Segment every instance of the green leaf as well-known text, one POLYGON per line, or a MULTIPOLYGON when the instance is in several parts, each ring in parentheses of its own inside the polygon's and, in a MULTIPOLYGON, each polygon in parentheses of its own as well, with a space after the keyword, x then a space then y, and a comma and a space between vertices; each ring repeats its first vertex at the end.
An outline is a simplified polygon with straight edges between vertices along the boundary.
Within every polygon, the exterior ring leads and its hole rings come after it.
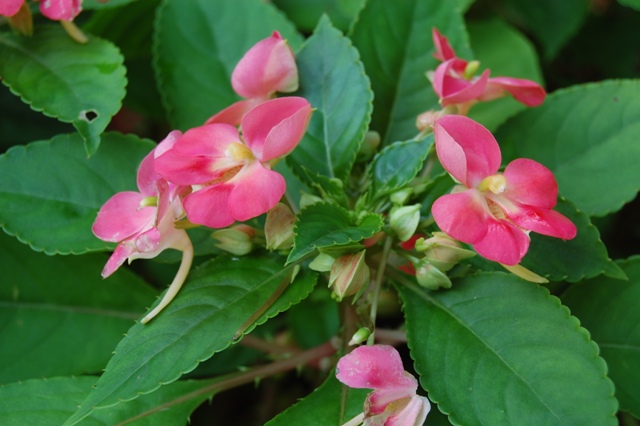
POLYGON ((449 415, 452 424, 477 425, 616 425, 617 402, 613 396, 614 386, 606 376, 606 364, 598 355, 598 346, 589 339, 589 334, 559 301, 542 287, 502 273, 482 273, 454 281, 451 290, 431 292, 419 288, 411 282, 398 287, 404 305, 409 345, 422 386, 429 392, 430 399, 438 403, 439 409, 449 415))
POLYGON ((103 250, 114 246, 98 240, 91 232, 91 226, 101 205, 117 192, 136 189, 136 171, 140 162, 154 147, 153 142, 130 135, 124 136, 113 132, 102 136, 103 148, 95 155, 88 158, 80 146, 81 137, 76 134, 56 136, 49 141, 34 142, 26 146, 16 146, 0 157, 0 225, 7 232, 38 251, 44 251, 48 254, 78 254, 90 251, 103 250))
POLYGON ((618 0, 618 4, 619 2, 620 4, 634 9, 640 11, 640 0, 618 0))
POLYGON ((316 203, 304 208, 298 216, 294 231, 294 246, 288 257, 287 263, 295 262, 316 249, 344 245, 360 241, 371 236, 382 229, 383 221, 381 215, 369 213, 356 220, 350 212, 336 205, 325 203, 316 203))
POLYGON ((286 279, 290 279, 295 266, 283 267, 281 257, 263 257, 232 259, 222 256, 196 270, 175 299, 155 318, 147 325, 135 324, 120 343, 95 388, 67 424, 75 424, 97 408, 107 407, 136 398, 141 394, 152 392, 163 384, 174 381, 183 374, 192 370, 202 361, 223 350, 233 343, 237 332, 241 329, 244 334, 306 297, 315 285, 316 275, 303 271, 298 274, 295 280, 268 309, 250 324, 246 323, 270 298, 286 279))
POLYGON ((73 256, 53 257, 34 252, 16 240, 0 232, 0 306, 0 322, 2 329, 0 336, 0 383, 36 378, 73 374, 75 375, 100 372, 108 362, 114 348, 135 319, 139 317, 154 299, 158 293, 139 278, 124 268, 104 282, 99 273, 107 261, 107 255, 94 254, 77 257, 73 256))
MULTIPOLYGON (((490 69, 492 77, 504 76, 531 80, 543 84, 542 76, 535 47, 521 33, 500 19, 491 19, 484 21, 469 22, 468 27, 471 46, 477 58, 481 63, 481 68, 478 73, 485 69, 490 69)), ((482 102, 474 105, 470 112, 469 117, 481 123, 491 131, 496 130, 506 119, 523 110, 527 107, 509 96, 490 102, 482 102)))
MULTIPOLYGON (((336 178, 330 178, 324 175, 318 174, 304 166, 300 166, 295 168, 305 182, 307 182, 310 187, 314 189, 319 196, 325 199, 334 201, 343 207, 347 206, 348 202, 343 182, 336 178)), ((287 184, 290 184, 289 180, 287 180, 287 184)))
POLYGON ((83 0, 82 6, 83 10, 88 10, 97 9, 95 10, 113 8, 125 5, 129 3, 136 2, 143 2, 143 0, 111 0, 107 1, 101 0, 83 0))
POLYGON ((285 426, 294 425, 317 426, 340 426, 362 412, 365 398, 371 391, 367 389, 353 389, 345 387, 336 379, 332 370, 325 383, 308 396, 271 420, 264 426, 285 426))
POLYGON ((301 44, 301 38, 284 16, 271 5, 261 1, 249 0, 164 0, 157 12, 154 53, 156 73, 159 85, 172 127, 183 130, 203 124, 206 119, 239 99, 231 87, 230 76, 236 64, 250 47, 260 40, 268 36, 277 29, 295 50, 301 44))
POLYGON ((348 30, 354 19, 359 11, 367 0, 305 0, 303 3, 298 0, 274 0, 273 2, 277 7, 285 12, 301 31, 311 33, 322 15, 326 14, 337 28, 343 31, 348 30))
POLYGON ((422 208, 420 213, 424 216, 431 215, 431 209, 434 202, 443 195, 448 194, 456 184, 447 172, 443 172, 436 176, 434 176, 427 186, 425 191, 426 195, 421 201, 422 208))
POLYGON ((375 96, 371 128, 381 133, 383 145, 413 138, 418 132, 415 126, 416 117, 421 113, 434 108, 440 109, 437 98, 425 73, 436 68, 439 63, 432 55, 435 51, 431 35, 431 28, 438 28, 449 40, 459 56, 470 59, 471 55, 463 22, 455 1, 447 0, 407 0, 403 1, 369 0, 360 15, 354 27, 351 37, 356 48, 360 51, 366 72, 370 79, 375 96))
POLYGON ((373 160, 372 173, 372 197, 374 200, 390 194, 406 185, 414 178, 421 169, 424 161, 434 141, 433 134, 429 134, 424 138, 402 142, 396 142, 388 146, 379 153, 373 160))
POLYGON ((622 410, 629 410, 635 417, 640 418, 640 348, 640 312, 637 308, 640 297, 640 257, 635 256, 619 264, 630 279, 626 281, 616 280, 600 277, 571 286, 561 299, 580 320, 582 325, 588 329, 593 339, 598 343, 603 358, 607 361, 610 376, 616 387, 616 394, 622 410))
MULTIPOLYGON (((44 380, 32 380, 7 385, 0 388, 0 415, 5 426, 42 425, 58 425, 63 423, 76 409, 89 392, 97 377, 86 376, 82 377, 61 377, 44 380)), ((198 405, 211 396, 212 392, 207 392, 207 388, 213 381, 181 381, 163 387, 156 392, 110 409, 96 411, 80 424, 90 426, 107 426, 132 422, 136 425, 171 425, 186 424, 190 414, 198 405)))
POLYGON ((332 26, 328 18, 324 15, 314 32, 297 55, 300 83, 300 89, 296 94, 307 99, 315 109, 304 137, 297 147, 286 159, 294 172, 302 165, 319 174, 345 181, 353 165, 368 127, 371 116, 373 95, 357 51, 351 44, 350 40, 332 26))
POLYGON ((340 327, 340 320, 338 308, 338 304, 331 297, 331 291, 326 287, 322 287, 315 290, 309 297, 299 304, 292 307, 287 314, 287 323, 292 335, 297 343, 303 348, 308 349, 323 343, 338 335, 340 327))
POLYGON ((637 140, 640 129, 640 103, 636 102, 640 94, 640 80, 621 80, 576 86, 555 92, 549 96, 542 106, 522 112, 501 127, 496 135, 503 149, 503 162, 520 157, 530 158, 540 162, 553 171, 562 195, 573 201, 579 209, 590 215, 601 216, 618 210, 626 203, 633 199, 640 188, 640 169, 636 161, 640 156, 640 145, 637 140))
POLYGON ((82 136, 87 154, 91 155, 96 152, 100 143, 100 136, 110 121, 111 117, 120 109, 125 93, 126 79, 122 56, 117 48, 109 42, 94 37, 86 44, 80 44, 71 39, 59 26, 53 27, 44 26, 38 28, 33 37, 23 37, 9 33, 0 34, 0 75, 4 84, 34 109, 56 118, 63 122, 72 123, 82 136))

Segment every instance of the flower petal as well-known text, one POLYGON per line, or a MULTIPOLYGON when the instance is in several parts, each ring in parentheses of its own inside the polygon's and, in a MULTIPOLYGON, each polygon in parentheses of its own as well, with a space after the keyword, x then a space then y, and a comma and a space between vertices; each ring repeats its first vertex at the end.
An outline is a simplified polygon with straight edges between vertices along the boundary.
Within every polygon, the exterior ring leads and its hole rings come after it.
POLYGON ((24 0, 2 0, 0 3, 0 16, 7 16, 7 17, 15 15, 17 13, 24 2, 24 0))
POLYGON ((241 125, 246 144, 260 161, 268 161, 288 154, 297 146, 305 132, 312 112, 311 106, 306 99, 299 97, 284 97, 265 102, 252 109, 243 117, 241 125))
POLYGON ((42 0, 40 3, 40 12, 46 17, 52 20, 58 20, 71 21, 82 11, 82 0, 42 0))
POLYGON ((436 149, 439 160, 445 169, 456 179, 468 188, 476 187, 485 177, 495 174, 499 169, 501 162, 501 153, 497 142, 489 130, 478 123, 464 116, 456 115, 445 115, 437 121, 434 127, 436 149))
POLYGON ((490 260, 511 266, 518 264, 525 255, 529 247, 530 240, 527 234, 521 229, 505 220, 500 220, 490 219, 487 221, 488 229, 486 236, 480 241, 473 244, 474 249, 482 256, 490 260))
POLYGON ((153 225, 156 211, 156 207, 149 207, 139 208, 140 203, 145 197, 144 195, 136 192, 127 191, 118 193, 113 196, 102 206, 92 227, 93 234, 104 241, 113 242, 119 242, 147 229, 153 225))
POLYGON ((455 52, 449 43, 447 38, 440 33, 436 28, 432 28, 432 36, 434 44, 436 51, 433 55, 435 58, 443 62, 456 57, 455 52))
POLYGON ((433 86, 434 90, 439 97, 442 106, 457 104, 461 104, 469 101, 478 99, 484 92, 490 74, 490 70, 485 70, 480 77, 469 80, 464 79, 461 75, 467 65, 466 61, 457 58, 453 58, 444 62, 437 67, 433 79, 433 86))
POLYGON ((403 409, 397 414, 390 417, 385 424, 385 426, 422 426, 424 423, 431 407, 429 400, 427 398, 414 395, 411 398, 403 409))
POLYGON ((440 229, 455 239, 469 244, 473 244, 483 239, 486 235, 488 228, 487 221, 486 202, 481 194, 476 189, 472 189, 461 192, 449 194, 442 196, 435 201, 432 207, 432 214, 436 223, 440 229))
POLYGON ((516 159, 507 166, 504 173, 507 183, 503 196, 522 204, 549 209, 555 206, 557 202, 558 186, 552 172, 547 168, 541 164, 533 160, 527 159, 516 159))
POLYGON ((522 228, 546 235, 566 240, 573 239, 577 233, 577 228, 569 219, 560 213, 552 210, 527 206, 523 206, 514 213, 508 212, 509 219, 522 228))
POLYGON ((479 100, 487 101, 502 96, 502 91, 509 92, 515 99, 524 104, 531 107, 538 106, 543 103, 546 96, 546 91, 537 83, 530 80, 505 77, 489 78, 486 88, 486 92, 479 100))
POLYGON ((111 275, 123 264, 125 260, 135 252, 135 248, 134 244, 130 241, 125 241, 118 245, 108 260, 106 264, 101 273, 102 278, 106 278, 111 275))
POLYGON ((156 252, 160 244, 161 240, 161 235, 159 231, 156 227, 153 227, 148 230, 135 237, 134 241, 135 245, 137 251, 143 253, 152 254, 151 258, 154 257, 160 252, 156 252))
POLYGON ((234 186, 230 184, 220 184, 218 185, 213 185, 192 193, 185 197, 183 204, 188 218, 190 222, 207 226, 213 228, 223 228, 232 224, 235 220, 231 214, 228 207, 229 196, 234 186))
POLYGON ((260 162, 255 161, 244 169, 230 182, 234 184, 234 188, 229 196, 228 205, 229 210, 234 218, 239 221, 245 221, 251 218, 256 217, 266 212, 275 206, 280 200, 284 194, 286 189, 286 181, 279 173, 266 169, 260 162))
POLYGON ((293 52, 287 43, 276 30, 275 30, 271 36, 258 42, 246 53, 236 66, 232 74, 231 80, 232 86, 239 95, 245 98, 265 97, 274 92, 292 92, 298 89, 298 72, 293 52))
POLYGON ((243 100, 236 102, 212 116, 204 124, 225 123, 234 126, 240 125, 241 120, 244 115, 253 108, 266 100, 261 98, 253 98, 255 99, 243 100))

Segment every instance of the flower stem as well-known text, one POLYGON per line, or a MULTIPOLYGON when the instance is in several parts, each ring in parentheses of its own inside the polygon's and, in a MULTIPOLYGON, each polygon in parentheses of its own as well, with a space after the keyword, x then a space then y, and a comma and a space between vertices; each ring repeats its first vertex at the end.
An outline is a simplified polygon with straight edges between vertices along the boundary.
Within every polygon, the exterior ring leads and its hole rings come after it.
POLYGON ((384 243, 382 255, 375 278, 370 316, 371 323, 374 328, 367 341, 367 345, 372 345, 375 340, 375 325, 377 314, 377 309, 379 294, 385 271, 393 239, 389 236, 387 236, 384 243))

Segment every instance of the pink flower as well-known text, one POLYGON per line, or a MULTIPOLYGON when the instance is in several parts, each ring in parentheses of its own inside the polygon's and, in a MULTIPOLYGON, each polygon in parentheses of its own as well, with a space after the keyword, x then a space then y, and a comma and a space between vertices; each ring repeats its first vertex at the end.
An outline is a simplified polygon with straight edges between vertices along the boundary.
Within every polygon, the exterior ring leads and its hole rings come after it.
POLYGON ((558 187, 552 172, 542 165, 530 159, 517 159, 508 164, 503 174, 498 172, 501 162, 500 149, 493 135, 483 126, 464 116, 448 115, 438 120, 434 128, 436 149, 439 160, 452 177, 461 183, 452 192, 437 199, 432 208, 432 214, 438 226, 453 238, 472 245, 479 254, 488 259, 507 265, 517 265, 527 252, 529 245, 528 233, 532 231, 566 240, 574 238, 577 232, 574 224, 562 214, 552 210, 557 201, 558 187))
POLYGON ((518 101, 530 107, 538 106, 543 102, 546 95, 545 90, 538 84, 530 80, 505 77, 489 78, 490 70, 485 70, 479 77, 474 75, 479 65, 476 61, 468 62, 457 57, 447 39, 434 28, 432 32, 434 43, 436 49, 435 58, 444 61, 436 69, 432 81, 435 92, 439 97, 442 106, 457 105, 461 114, 465 114, 472 105, 479 101, 488 101, 510 94, 518 101))
POLYGON ((224 109, 207 120, 205 124, 220 123, 227 123, 235 126, 239 124, 244 114, 254 107, 274 97, 275 92, 289 93, 298 89, 298 74, 293 52, 287 43, 276 30, 271 36, 256 43, 243 57, 236 66, 231 77, 232 87, 237 94, 245 98, 245 100, 239 101, 224 109))
MULTIPOLYGON (((58 20, 71 21, 79 14, 82 9, 82 0, 42 0, 40 3, 40 12, 46 17, 52 20, 58 20)), ((0 0, 0 16, 13 16, 18 12, 25 0, 0 0)))
POLYGON ((429 399, 417 395, 418 382, 412 375, 405 371, 399 354, 392 346, 384 345, 362 346, 355 349, 349 354, 341 358, 337 365, 336 374, 337 379, 351 388, 366 388, 374 390, 367 396, 364 407, 364 426, 422 426, 430 409, 429 399))
POLYGON ((214 123, 191 129, 178 139, 173 147, 157 157, 155 161, 156 170, 169 181, 181 185, 194 185, 196 190, 184 198, 184 207, 191 222, 215 228, 225 227, 236 221, 244 221, 262 214, 274 207, 284 194, 286 186, 284 178, 279 174, 271 170, 270 161, 288 154, 294 149, 304 134, 311 114, 311 105, 302 97, 287 97, 267 101, 254 108, 241 119, 242 138, 236 128, 228 124, 214 123))
POLYGON ((0 0, 0 16, 4 16, 7 17, 15 15, 18 12, 25 0, 0 0))

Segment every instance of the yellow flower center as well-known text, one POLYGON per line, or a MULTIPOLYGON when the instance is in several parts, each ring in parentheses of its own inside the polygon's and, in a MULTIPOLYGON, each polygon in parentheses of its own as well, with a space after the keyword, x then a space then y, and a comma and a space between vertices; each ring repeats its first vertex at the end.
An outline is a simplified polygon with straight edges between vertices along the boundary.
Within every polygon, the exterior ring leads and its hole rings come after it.
POLYGON ((255 159, 253 152, 245 145, 239 142, 231 142, 227 147, 226 151, 226 155, 230 158, 236 161, 251 160, 255 159))
POLYGON ((506 188, 507 182, 505 177, 501 174, 497 174, 495 175, 489 176, 483 179, 478 186, 478 189, 483 192, 489 191, 495 194, 501 194, 506 188))
POLYGON ((153 196, 149 196, 142 199, 139 205, 139 209, 141 209, 145 207, 153 206, 157 206, 157 197, 153 196))

